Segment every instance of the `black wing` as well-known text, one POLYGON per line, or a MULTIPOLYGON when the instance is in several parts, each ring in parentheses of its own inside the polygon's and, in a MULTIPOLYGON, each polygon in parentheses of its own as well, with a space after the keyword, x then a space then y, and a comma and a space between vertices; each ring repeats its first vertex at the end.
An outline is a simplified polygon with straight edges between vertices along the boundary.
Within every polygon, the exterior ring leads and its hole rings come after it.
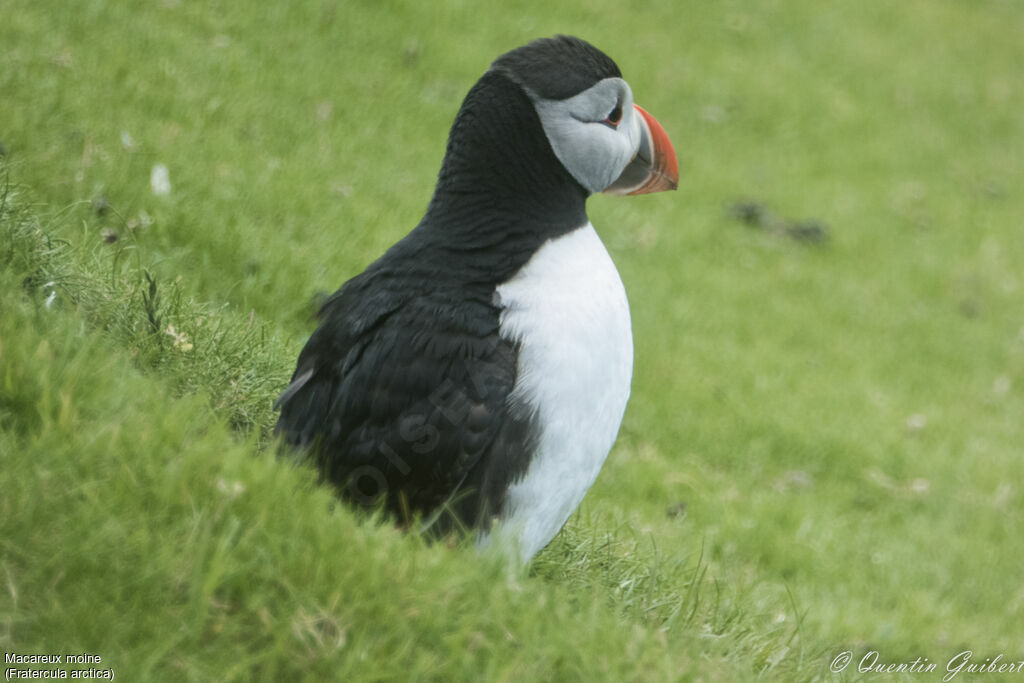
POLYGON ((404 277, 370 270, 347 283, 321 310, 321 323, 301 353, 291 383, 279 401, 281 413, 277 428, 287 442, 306 451, 344 496, 360 503, 371 503, 383 496, 386 506, 405 520, 412 513, 428 514, 447 502, 461 523, 468 525, 486 524, 500 510, 501 496, 510 481, 524 471, 533 450, 531 418, 510 405, 509 396, 516 378, 516 347, 498 335, 499 312, 486 288, 447 285, 425 290, 404 277))

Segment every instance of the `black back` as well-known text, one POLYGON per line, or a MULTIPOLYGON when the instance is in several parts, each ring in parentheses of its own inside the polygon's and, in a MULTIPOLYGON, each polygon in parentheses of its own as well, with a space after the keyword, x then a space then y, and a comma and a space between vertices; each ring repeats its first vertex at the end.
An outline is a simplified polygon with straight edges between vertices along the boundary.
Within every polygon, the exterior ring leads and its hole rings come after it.
POLYGON ((613 61, 582 40, 562 36, 534 42, 500 57, 469 92, 453 124, 434 195, 419 226, 326 301, 319 315, 321 322, 300 355, 292 382, 279 401, 281 413, 277 428, 287 442, 305 451, 344 496, 362 503, 380 499, 400 517, 430 512, 447 501, 460 523, 485 525, 500 508, 502 493, 525 470, 534 449, 538 426, 527 409, 508 400, 516 378, 517 347, 499 336, 500 305, 494 288, 512 277, 544 242, 586 224, 586 193, 555 157, 524 86, 544 96, 569 96, 618 71, 613 61))

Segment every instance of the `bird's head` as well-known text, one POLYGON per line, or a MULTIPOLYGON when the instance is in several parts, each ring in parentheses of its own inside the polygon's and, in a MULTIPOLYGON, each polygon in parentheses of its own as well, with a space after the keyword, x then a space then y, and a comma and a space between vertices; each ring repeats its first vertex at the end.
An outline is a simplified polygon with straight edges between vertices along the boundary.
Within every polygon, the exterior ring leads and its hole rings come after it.
POLYGON ((620 195, 639 194, 676 189, 678 182, 678 164, 675 152, 666 132, 654 117, 634 102, 631 88, 612 59, 585 41, 568 35, 534 41, 500 56, 492 65, 490 71, 505 75, 520 86, 533 104, 552 150, 567 172, 589 193, 603 192, 620 195))
POLYGON ((534 249, 536 240, 512 240, 513 234, 528 232, 538 239, 546 239, 588 223, 585 201, 592 193, 637 194, 677 189, 679 163, 667 134, 653 116, 634 104, 632 92, 613 59, 578 37, 557 36, 532 42, 499 56, 468 93, 452 125, 436 188, 422 224, 427 231, 438 231, 446 245, 455 242, 468 247, 501 243, 510 248, 534 249))

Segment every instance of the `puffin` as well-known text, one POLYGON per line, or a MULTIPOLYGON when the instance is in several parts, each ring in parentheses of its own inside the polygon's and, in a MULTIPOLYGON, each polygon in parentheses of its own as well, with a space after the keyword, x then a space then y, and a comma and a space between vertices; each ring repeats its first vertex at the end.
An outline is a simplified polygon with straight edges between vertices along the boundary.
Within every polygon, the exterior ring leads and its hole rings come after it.
POLYGON ((589 219, 585 204, 591 194, 635 195, 677 189, 678 159, 665 130, 651 114, 634 103, 632 90, 612 58, 580 38, 562 35, 539 39, 500 55, 468 92, 452 124, 434 192, 418 225, 322 303, 316 328, 301 351, 291 381, 275 404, 280 411, 276 432, 289 451, 312 463, 343 499, 357 505, 382 506, 403 525, 417 523, 445 535, 458 531, 473 533, 479 546, 498 538, 525 564, 558 533, 594 482, 615 441, 631 391, 633 348, 629 306, 621 278, 589 219))

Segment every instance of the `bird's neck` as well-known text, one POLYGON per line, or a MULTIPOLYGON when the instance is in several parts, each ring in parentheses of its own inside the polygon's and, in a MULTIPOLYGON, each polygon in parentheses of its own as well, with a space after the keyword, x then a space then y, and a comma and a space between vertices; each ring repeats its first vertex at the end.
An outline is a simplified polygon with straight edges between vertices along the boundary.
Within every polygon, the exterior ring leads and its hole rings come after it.
POLYGON ((434 195, 420 228, 442 233, 446 245, 474 250, 497 247, 502 251, 523 253, 527 258, 547 239, 569 232, 587 223, 586 207, 587 191, 574 180, 554 155, 534 106, 521 87, 502 74, 490 71, 470 90, 454 122, 434 195))

